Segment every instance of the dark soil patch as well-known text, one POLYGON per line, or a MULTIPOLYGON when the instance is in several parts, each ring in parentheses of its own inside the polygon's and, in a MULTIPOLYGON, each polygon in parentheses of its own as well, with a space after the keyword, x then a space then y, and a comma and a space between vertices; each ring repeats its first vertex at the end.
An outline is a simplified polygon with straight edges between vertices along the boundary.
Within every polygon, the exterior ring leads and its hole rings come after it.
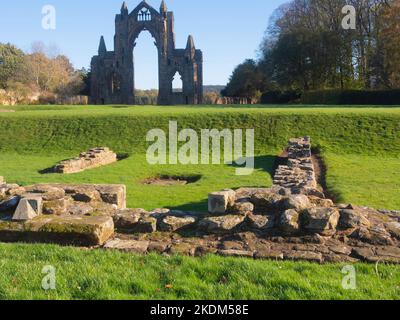
POLYGON ((142 181, 142 184, 146 185, 167 186, 183 186, 189 184, 194 183, 200 180, 201 179, 201 175, 191 176, 176 176, 160 175, 162 176, 151 177, 146 179, 142 181))
POLYGON ((330 199, 334 202, 337 202, 336 196, 334 194, 330 193, 327 184, 326 175, 327 177, 327 167, 318 149, 314 149, 316 150, 313 150, 312 159, 315 173, 318 184, 323 188, 323 191, 326 197, 326 198, 330 199))

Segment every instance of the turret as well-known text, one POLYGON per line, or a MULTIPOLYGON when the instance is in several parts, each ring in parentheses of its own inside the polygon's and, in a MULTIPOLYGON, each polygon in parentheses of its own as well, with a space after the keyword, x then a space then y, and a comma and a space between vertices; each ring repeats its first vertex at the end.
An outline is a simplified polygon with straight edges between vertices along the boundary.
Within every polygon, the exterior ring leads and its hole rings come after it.
POLYGON ((194 41, 192 35, 189 35, 187 42, 186 49, 186 54, 190 56, 192 58, 194 58, 196 48, 195 50, 195 48, 194 41))
POLYGON ((124 1, 121 8, 121 15, 124 16, 129 14, 127 3, 124 1))
POLYGON ((160 13, 162 14, 166 14, 168 10, 166 4, 164 0, 162 0, 160 7, 160 13))
POLYGON ((107 50, 104 38, 105 37, 101 36, 98 52, 99 55, 102 55, 106 53, 107 51, 107 50))

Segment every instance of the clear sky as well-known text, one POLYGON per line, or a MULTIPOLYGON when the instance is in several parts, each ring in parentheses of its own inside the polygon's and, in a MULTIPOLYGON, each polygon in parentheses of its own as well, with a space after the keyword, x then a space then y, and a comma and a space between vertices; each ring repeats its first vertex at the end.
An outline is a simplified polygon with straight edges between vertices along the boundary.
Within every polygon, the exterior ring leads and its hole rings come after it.
MULTIPOLYGON (((166 0, 169 11, 174 11, 175 17, 175 27, 177 47, 184 48, 189 34, 193 35, 196 47, 203 50, 204 58, 204 83, 209 85, 214 84, 225 84, 232 72, 233 68, 247 58, 254 58, 268 23, 269 17, 276 8, 289 0, 166 0)), ((10 42, 29 52, 32 43, 36 41, 42 41, 47 45, 57 46, 62 54, 66 54, 77 68, 89 67, 91 58, 97 51, 100 36, 104 34, 108 50, 113 50, 114 22, 115 16, 120 10, 123 0, 1 0, 0 29, 0 42, 10 42), (46 5, 53 5, 56 10, 56 30, 43 30, 42 25, 42 7, 46 5)), ((135 49, 135 75, 136 87, 142 89, 157 88, 157 52, 150 35, 142 32, 135 49)), ((139 4, 141 0, 127 0, 130 12, 139 4)), ((161 0, 146 1, 158 10, 161 0)))

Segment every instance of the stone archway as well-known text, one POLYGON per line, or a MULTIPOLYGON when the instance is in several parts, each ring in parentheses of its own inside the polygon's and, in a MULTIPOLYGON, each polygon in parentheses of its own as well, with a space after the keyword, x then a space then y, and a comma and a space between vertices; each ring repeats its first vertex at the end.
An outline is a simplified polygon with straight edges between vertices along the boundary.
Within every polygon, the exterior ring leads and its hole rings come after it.
POLYGON ((108 104, 112 103, 133 104, 135 100, 134 91, 135 87, 134 78, 135 69, 133 55, 135 43, 141 32, 148 31, 154 39, 158 51, 159 89, 158 104, 162 105, 185 104, 202 104, 203 90, 203 56, 201 50, 196 50, 192 36, 188 37, 186 49, 176 49, 175 45, 174 22, 173 12, 168 12, 164 0, 163 1, 158 12, 146 2, 142 1, 130 14, 125 1, 122 6, 121 13, 117 15, 115 23, 116 29, 114 41, 114 51, 107 51, 104 38, 101 37, 98 54, 92 58, 91 67, 92 74, 91 85, 91 103, 98 104, 104 103, 108 104), (182 92, 174 92, 172 86, 172 80, 177 70, 181 75, 183 82, 182 92), (112 79, 108 79, 111 73, 121 81, 118 90, 106 84, 112 83, 112 79))

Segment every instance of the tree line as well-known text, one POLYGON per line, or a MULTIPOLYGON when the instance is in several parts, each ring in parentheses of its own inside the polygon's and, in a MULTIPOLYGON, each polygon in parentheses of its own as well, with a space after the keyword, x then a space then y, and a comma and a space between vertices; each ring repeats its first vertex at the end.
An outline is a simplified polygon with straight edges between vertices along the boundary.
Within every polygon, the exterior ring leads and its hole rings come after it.
POLYGON ((79 70, 75 70, 70 61, 65 55, 59 54, 57 48, 46 48, 42 43, 38 42, 33 44, 29 53, 24 52, 12 44, 0 44, 0 99, 5 103, 13 104, 16 103, 54 103, 57 98, 66 98, 88 93, 89 81, 89 74, 85 69, 79 70))
POLYGON ((400 88, 400 0, 294 0, 277 8, 272 17, 260 47, 258 60, 247 60, 236 67, 223 94, 227 96, 236 96, 254 98, 260 98, 263 93, 270 91, 290 91, 305 92, 313 90, 338 89, 342 90, 349 89, 391 89, 400 88), (343 7, 349 4, 355 8, 355 29, 343 29, 343 7))

